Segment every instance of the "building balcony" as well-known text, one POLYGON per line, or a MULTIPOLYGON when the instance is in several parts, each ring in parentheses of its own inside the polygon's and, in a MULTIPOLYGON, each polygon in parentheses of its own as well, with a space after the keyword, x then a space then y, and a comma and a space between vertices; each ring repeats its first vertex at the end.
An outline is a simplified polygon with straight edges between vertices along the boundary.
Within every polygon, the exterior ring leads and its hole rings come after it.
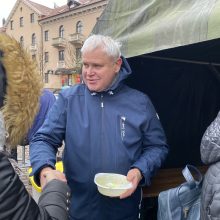
POLYGON ((65 48, 66 46, 66 42, 65 38, 59 37, 55 38, 53 38, 52 41, 52 46, 59 48, 65 48))
POLYGON ((76 47, 81 47, 85 39, 84 35, 79 33, 73 33, 75 34, 70 34, 69 39, 70 43, 71 43, 76 47))
POLYGON ((37 49, 37 45, 35 44, 31 44, 33 45, 30 45, 29 49, 31 53, 36 53, 37 49))

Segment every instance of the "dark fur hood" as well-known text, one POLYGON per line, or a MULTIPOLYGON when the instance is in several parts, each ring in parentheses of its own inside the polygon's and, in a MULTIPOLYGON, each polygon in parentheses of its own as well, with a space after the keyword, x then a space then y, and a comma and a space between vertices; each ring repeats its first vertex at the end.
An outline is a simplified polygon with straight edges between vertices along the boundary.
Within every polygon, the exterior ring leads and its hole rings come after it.
POLYGON ((4 118, 6 130, 9 135, 7 141, 12 147, 20 143, 33 123, 34 118, 38 111, 39 103, 39 99, 41 94, 42 86, 42 81, 36 64, 26 50, 24 50, 16 40, 10 37, 5 34, 0 34, 0 50, 2 53, 1 63, 2 63, 6 72, 6 93, 4 103, 4 105, 1 110, 2 110, 4 118))

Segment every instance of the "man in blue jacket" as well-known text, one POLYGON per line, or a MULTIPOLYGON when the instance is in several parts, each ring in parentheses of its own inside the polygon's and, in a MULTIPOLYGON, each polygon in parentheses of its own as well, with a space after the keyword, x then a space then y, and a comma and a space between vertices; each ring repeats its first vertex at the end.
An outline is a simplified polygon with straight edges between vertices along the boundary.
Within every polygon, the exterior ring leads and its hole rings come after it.
POLYGON ((123 80, 127 78, 131 73, 131 69, 125 58, 121 57, 120 44, 109 37, 98 35, 93 35, 86 40, 81 50, 83 66, 82 69, 82 75, 84 83, 65 90, 60 93, 58 98, 52 107, 43 125, 33 138, 31 144, 31 162, 35 178, 40 177, 41 185, 44 185, 44 172, 54 168, 55 155, 63 140, 65 141, 64 157, 63 158, 64 168, 68 183, 72 191, 70 214, 70 220, 137 220, 139 215, 139 211, 142 194, 141 185, 149 185, 151 178, 164 161, 168 152, 165 135, 157 116, 156 112, 150 100, 146 95, 123 84, 123 80), (132 182, 133 187, 118 198, 112 198, 99 194, 94 183, 94 175, 101 172, 109 172, 127 175, 127 179, 132 182))

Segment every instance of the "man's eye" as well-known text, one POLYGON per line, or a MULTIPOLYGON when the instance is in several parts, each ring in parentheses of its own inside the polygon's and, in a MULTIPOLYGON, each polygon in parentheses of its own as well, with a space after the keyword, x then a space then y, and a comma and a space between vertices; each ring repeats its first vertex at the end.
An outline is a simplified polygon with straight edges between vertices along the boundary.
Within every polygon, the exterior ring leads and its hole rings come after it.
POLYGON ((94 65, 95 68, 100 68, 102 66, 98 65, 94 65))

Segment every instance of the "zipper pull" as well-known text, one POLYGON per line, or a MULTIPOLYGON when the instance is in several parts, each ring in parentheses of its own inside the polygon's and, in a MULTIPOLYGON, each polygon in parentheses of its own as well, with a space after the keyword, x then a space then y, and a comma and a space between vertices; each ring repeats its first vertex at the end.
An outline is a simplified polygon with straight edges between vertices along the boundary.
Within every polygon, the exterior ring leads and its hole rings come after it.
POLYGON ((189 209, 190 208, 186 207, 183 209, 184 215, 185 220, 186 219, 189 211, 189 209))
POLYGON ((104 108, 103 95, 102 93, 101 98, 101 108, 104 108))

